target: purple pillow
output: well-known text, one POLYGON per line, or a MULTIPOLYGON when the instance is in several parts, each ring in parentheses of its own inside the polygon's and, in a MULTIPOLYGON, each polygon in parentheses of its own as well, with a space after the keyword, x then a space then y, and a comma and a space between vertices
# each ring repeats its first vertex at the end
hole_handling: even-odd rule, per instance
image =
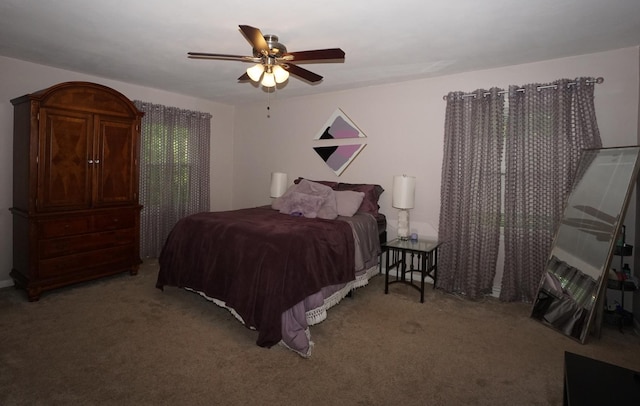
POLYGON ((314 218, 318 217, 318 212, 325 199, 322 197, 293 191, 283 203, 282 207, 280 209, 280 213, 287 214, 298 214, 310 218, 314 218))
MULTIPOLYGON (((332 187, 330 188, 335 189, 335 186, 338 185, 338 182, 332 181, 319 181, 311 180, 307 179, 308 181, 318 183, 327 186, 332 187)), ((294 184, 297 184, 305 178, 301 177, 298 177, 295 181, 294 179, 294 184)))
POLYGON ((364 197, 358 211, 370 213, 374 216, 378 214, 379 207, 378 202, 380 197, 384 190, 380 185, 374 184, 360 184, 338 183, 333 189, 337 191, 341 191, 350 190, 364 193, 364 197))
POLYGON ((290 186, 284 194, 272 202, 272 208, 278 210, 282 213, 290 214, 294 213, 313 218, 317 217, 325 219, 335 219, 338 215, 335 193, 330 187, 319 183, 310 181, 306 179, 301 179, 300 182, 290 186))
POLYGON ((335 195, 335 191, 331 190, 330 194, 326 196, 322 204, 317 213, 317 217, 325 219, 334 219, 340 214, 338 213, 337 200, 335 195))

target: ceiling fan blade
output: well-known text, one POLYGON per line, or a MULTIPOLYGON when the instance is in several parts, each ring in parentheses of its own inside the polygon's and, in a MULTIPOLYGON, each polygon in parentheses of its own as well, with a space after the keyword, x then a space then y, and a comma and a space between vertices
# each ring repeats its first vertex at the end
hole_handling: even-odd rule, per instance
POLYGON ((328 49, 324 49, 314 50, 295 52, 289 52, 284 54, 284 58, 292 61, 298 63, 298 62, 320 60, 340 60, 345 58, 345 53, 342 49, 338 48, 332 48, 328 49), (290 56, 292 59, 287 58, 290 56))
POLYGON ((248 74, 245 72, 244 74, 240 76, 237 80, 240 81, 247 81, 251 80, 248 74))
POLYGON ((287 65, 282 65, 285 69, 289 71, 289 73, 297 76, 303 79, 313 83, 321 81, 323 77, 310 71, 300 67, 293 64, 285 64, 287 65))
POLYGON ((251 56, 245 56, 225 54, 202 53, 198 52, 188 52, 188 58, 195 59, 209 59, 230 60, 234 60, 248 62, 252 62, 259 63, 262 59, 251 56))
POLYGON ((255 50, 264 55, 268 54, 270 50, 268 45, 263 35, 259 29, 246 25, 238 25, 255 50))

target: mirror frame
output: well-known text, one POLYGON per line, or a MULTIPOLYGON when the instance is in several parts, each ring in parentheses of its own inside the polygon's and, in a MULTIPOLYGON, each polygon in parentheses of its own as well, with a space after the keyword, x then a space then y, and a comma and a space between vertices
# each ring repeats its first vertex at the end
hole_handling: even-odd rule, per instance
MULTIPOLYGON (((627 146, 625 147, 617 147, 593 149, 586 149, 582 151, 576 174, 586 173, 587 170, 600 153, 623 149, 635 151, 635 161, 629 178, 622 181, 628 182, 619 212, 615 214, 615 219, 604 264, 596 281, 595 292, 589 310, 583 307, 578 310, 586 310, 588 314, 579 334, 572 328, 570 333, 544 319, 544 315, 549 314, 544 308, 545 312, 541 313, 541 309, 544 305, 541 295, 543 293, 548 296, 548 291, 543 290, 548 275, 551 274, 552 279, 557 279, 550 269, 559 262, 554 255, 554 250, 557 244, 562 225, 565 221, 568 208, 579 182, 574 181, 574 185, 566 200, 562 218, 557 226, 553 242, 550 248, 549 258, 546 263, 545 267, 532 308, 530 317, 539 321, 544 325, 584 344, 589 331, 593 330, 593 321, 598 313, 598 323, 602 322, 603 300, 606 290, 608 275, 618 239, 633 190, 637 179, 640 166, 640 146, 627 146)), ((576 180, 581 182, 584 178, 580 178, 576 175, 576 180)), ((579 268, 575 267, 577 271, 583 272, 579 268)), ((596 326, 597 332, 601 326, 596 326)), ((616 175, 612 174, 611 179, 616 175)), ((572 304, 576 304, 575 299, 572 304)))

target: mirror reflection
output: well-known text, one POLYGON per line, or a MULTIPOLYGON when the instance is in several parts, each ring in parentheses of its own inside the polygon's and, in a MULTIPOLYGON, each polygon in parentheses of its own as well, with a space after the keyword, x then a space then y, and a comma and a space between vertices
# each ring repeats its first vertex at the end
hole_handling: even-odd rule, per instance
POLYGON ((583 152, 572 191, 567 201, 564 214, 559 226, 532 311, 532 317, 572 338, 584 342, 596 309, 599 294, 603 289, 616 240, 637 175, 640 147, 630 147, 587 150, 583 152))

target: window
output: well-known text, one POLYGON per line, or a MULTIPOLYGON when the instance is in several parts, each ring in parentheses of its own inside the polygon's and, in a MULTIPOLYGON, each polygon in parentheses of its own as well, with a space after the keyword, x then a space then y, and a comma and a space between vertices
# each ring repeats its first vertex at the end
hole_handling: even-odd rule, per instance
POLYGON ((158 257, 167 236, 177 221, 188 215, 209 210, 210 126, 211 114, 197 112, 136 101, 136 106, 145 113, 142 122, 140 169, 140 201, 143 206, 141 217, 141 256, 147 258, 158 257))

